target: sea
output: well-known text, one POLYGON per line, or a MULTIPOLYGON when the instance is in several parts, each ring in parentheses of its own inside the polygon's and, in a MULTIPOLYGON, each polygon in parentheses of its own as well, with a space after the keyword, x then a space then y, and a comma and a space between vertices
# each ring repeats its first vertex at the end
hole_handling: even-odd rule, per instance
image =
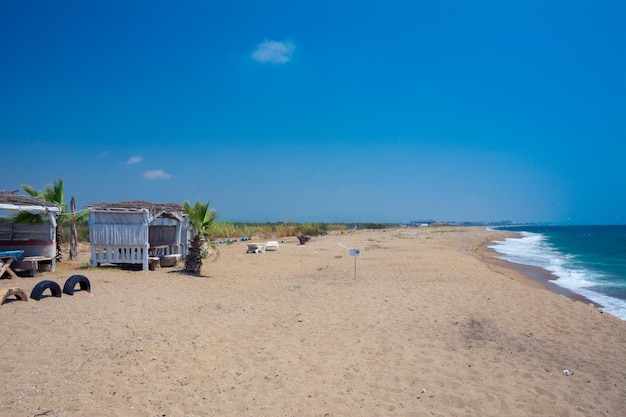
POLYGON ((504 230, 519 233, 520 238, 509 238, 499 241, 494 241, 490 247, 500 253, 502 259, 516 263, 540 267, 552 273, 556 278, 552 283, 574 293, 582 295, 604 311, 626 321, 626 225, 616 225, 614 226, 523 226, 496 228, 496 230, 504 230))

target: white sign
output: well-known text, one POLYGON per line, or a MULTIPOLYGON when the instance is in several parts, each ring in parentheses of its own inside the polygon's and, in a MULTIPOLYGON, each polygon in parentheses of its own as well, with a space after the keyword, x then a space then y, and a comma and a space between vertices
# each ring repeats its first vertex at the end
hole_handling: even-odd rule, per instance
POLYGON ((360 256, 361 250, 361 248, 350 248, 349 252, 350 256, 360 256))

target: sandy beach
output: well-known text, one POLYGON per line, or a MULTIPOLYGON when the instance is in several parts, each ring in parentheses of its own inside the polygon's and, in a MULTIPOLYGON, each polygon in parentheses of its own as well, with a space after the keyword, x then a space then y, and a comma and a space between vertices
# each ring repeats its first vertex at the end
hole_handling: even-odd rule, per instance
POLYGON ((2 384, 0 410, 2 416, 386 416, 626 416, 626 322, 578 300, 551 291, 502 262, 494 261, 483 244, 506 234, 478 228, 425 228, 421 229, 366 231, 317 237, 300 246, 295 238, 285 239, 278 251, 247 255, 245 243, 219 246, 219 260, 204 262, 201 278, 180 273, 181 266, 145 271, 124 270, 115 266, 84 268, 89 259, 88 245, 82 248, 78 261, 58 263, 56 272, 39 273, 35 278, 0 279, 0 288, 19 287, 29 293, 40 280, 51 279, 62 285, 70 275, 80 274, 90 278, 91 292, 78 291, 72 296, 8 302, 0 307, 3 330, 0 340, 2 384), (353 258, 345 247, 362 247, 361 257, 353 258))

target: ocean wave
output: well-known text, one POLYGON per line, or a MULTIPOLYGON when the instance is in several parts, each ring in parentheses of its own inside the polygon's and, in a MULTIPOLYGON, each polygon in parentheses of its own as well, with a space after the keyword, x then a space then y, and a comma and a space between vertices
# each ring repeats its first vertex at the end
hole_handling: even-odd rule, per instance
POLYGON ((490 247, 502 255, 502 259, 515 263, 540 267, 552 273, 557 279, 553 281, 556 285, 578 294, 602 306, 603 310, 616 316, 626 321, 626 301, 598 291, 604 284, 604 274, 585 265, 574 255, 562 252, 557 248, 550 244, 543 234, 530 232, 519 232, 521 237, 517 238, 507 238, 502 241, 494 241, 490 247))

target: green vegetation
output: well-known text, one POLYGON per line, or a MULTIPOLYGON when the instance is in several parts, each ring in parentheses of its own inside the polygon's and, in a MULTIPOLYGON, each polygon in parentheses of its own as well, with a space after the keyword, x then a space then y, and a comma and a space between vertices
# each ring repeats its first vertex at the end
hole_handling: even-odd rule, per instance
POLYGON ((298 233, 301 233, 305 235, 312 236, 318 236, 325 232, 326 230, 322 228, 323 227, 316 223, 304 223, 300 225, 297 228, 298 233))
POLYGON ((185 270, 195 274, 199 274, 202 266, 202 257, 203 245, 205 242, 211 245, 210 238, 215 220, 217 216, 217 212, 209 207, 210 202, 204 203, 197 201, 193 207, 187 202, 184 203, 184 208, 189 218, 189 223, 195 232, 191 242, 191 246, 188 254, 185 260, 185 270))
POLYGON ((257 236, 263 238, 280 238, 294 236, 301 233, 311 236, 317 236, 331 231, 340 232, 346 231, 349 227, 345 224, 313 223, 308 222, 299 224, 294 222, 256 223, 246 223, 240 222, 236 223, 228 222, 216 222, 211 232, 211 240, 224 239, 237 239, 243 237, 248 237, 257 236))
MULTIPOLYGON (((333 232, 345 232, 355 224, 319 223, 304 223, 300 224, 292 222, 260 223, 228 222, 222 222, 215 221, 210 231, 210 240, 213 241, 220 239, 233 239, 237 240, 242 237, 248 237, 257 236, 261 238, 278 238, 291 237, 301 233, 312 236, 317 236, 333 232)), ((79 242, 89 242, 89 226, 87 217, 77 221, 78 239, 79 242)), ((61 230, 63 241, 69 241, 70 231, 70 224, 64 223, 61 230)))
POLYGON ((283 237, 288 235, 289 223, 248 223, 216 222, 212 230, 211 237, 212 240, 221 239, 236 239, 242 237, 260 236, 265 238, 276 237, 283 237))
POLYGON ((358 228, 365 229, 384 229, 390 227, 390 225, 389 224, 373 223, 365 223, 359 226, 361 227, 358 228))
MULTIPOLYGON (((89 228, 88 219, 85 218, 80 220, 77 222, 78 242, 89 242, 89 228)), ((66 242, 70 241, 71 228, 70 224, 63 223, 61 227, 61 231, 62 241, 66 242)))

